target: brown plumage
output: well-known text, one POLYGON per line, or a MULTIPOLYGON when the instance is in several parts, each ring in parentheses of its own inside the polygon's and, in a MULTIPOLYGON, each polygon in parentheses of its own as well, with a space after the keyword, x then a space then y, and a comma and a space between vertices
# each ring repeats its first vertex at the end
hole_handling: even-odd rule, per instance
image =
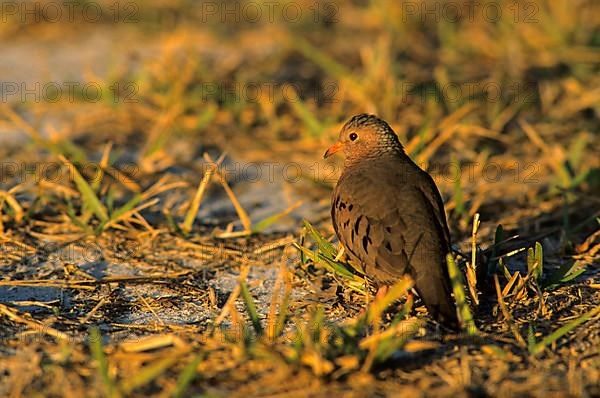
POLYGON ((341 130, 338 141, 325 154, 325 158, 342 149, 346 157, 343 171, 333 193, 331 214, 334 228, 339 239, 351 259, 362 263, 368 276, 381 285, 391 284, 404 274, 410 274, 415 282, 415 288, 434 319, 448 327, 455 329, 458 324, 455 305, 451 292, 445 257, 450 251, 450 237, 441 196, 431 176, 416 165, 406 154, 396 135, 386 122, 372 115, 362 114, 351 118, 341 130))

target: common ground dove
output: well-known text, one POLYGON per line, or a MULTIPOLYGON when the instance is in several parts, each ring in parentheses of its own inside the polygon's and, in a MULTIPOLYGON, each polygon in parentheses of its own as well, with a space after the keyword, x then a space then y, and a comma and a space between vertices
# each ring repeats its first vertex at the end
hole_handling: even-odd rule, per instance
POLYGON ((373 115, 361 114, 351 118, 342 128, 338 140, 325 154, 325 158, 340 150, 344 151, 346 159, 343 170, 333 194, 331 214, 334 228, 339 239, 351 259, 362 264, 368 276, 381 286, 390 285, 404 274, 408 274, 415 280, 415 288, 433 318, 449 328, 457 329, 458 321, 445 259, 450 250, 450 236, 441 196, 431 176, 416 165, 406 154, 394 131, 386 122, 373 115))

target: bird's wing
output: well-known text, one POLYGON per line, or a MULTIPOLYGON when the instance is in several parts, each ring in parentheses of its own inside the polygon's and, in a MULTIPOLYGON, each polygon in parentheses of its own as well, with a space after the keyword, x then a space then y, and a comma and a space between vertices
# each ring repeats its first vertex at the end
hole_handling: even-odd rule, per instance
POLYGON ((420 189, 413 186, 400 184, 386 184, 377 179, 377 175, 361 174, 353 174, 347 178, 341 179, 335 191, 332 206, 332 215, 334 227, 341 242, 351 254, 355 256, 368 267, 375 267, 379 273, 388 274, 394 279, 407 272, 413 260, 415 255, 419 255, 424 251, 434 252, 444 246, 446 241, 443 228, 438 228, 439 223, 436 211, 432 209, 427 195, 420 189))
POLYGON ((442 202, 433 180, 425 173, 417 169, 400 167, 395 170, 361 172, 351 172, 341 178, 334 192, 332 207, 333 224, 340 241, 351 255, 363 263, 367 272, 383 282, 394 280, 408 272, 415 280, 415 286, 433 316, 451 323, 456 317, 450 293, 450 287, 446 267, 445 256, 449 251, 449 236, 442 202))

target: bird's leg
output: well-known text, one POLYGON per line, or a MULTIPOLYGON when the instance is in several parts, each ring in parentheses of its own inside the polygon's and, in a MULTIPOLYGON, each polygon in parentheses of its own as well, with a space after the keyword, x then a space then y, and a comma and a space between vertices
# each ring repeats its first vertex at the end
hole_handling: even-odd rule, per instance
POLYGON ((334 259, 335 262, 339 261, 344 254, 345 253, 345 249, 344 246, 341 246, 340 250, 339 250, 334 259))
POLYGON ((406 300, 404 304, 405 306, 408 305, 412 308, 412 306, 414 302, 414 294, 412 290, 409 290, 406 295, 406 300))

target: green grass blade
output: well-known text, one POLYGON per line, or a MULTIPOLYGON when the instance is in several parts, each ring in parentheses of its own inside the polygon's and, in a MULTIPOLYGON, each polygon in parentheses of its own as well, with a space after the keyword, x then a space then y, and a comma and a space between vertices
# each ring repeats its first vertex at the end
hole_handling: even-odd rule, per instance
POLYGON ((323 237, 319 232, 319 231, 314 228, 311 223, 304 219, 304 226, 317 245, 319 249, 319 251, 328 257, 333 259, 337 255, 337 251, 332 244, 323 237))
POLYGON ((122 206, 116 209, 110 216, 110 221, 116 220, 120 218, 121 216, 130 211, 141 202, 142 196, 139 194, 137 194, 122 206))
POLYGON ((105 222, 109 220, 107 209, 102 203, 96 195, 96 194, 88 183, 82 176, 74 165, 64 157, 60 156, 61 160, 67 164, 71 168, 75 184, 82 197, 84 205, 96 215, 101 221, 105 222))
POLYGON ((267 217, 258 222, 253 225, 252 229, 252 233, 257 233, 261 232, 276 222, 290 213, 301 205, 303 201, 298 201, 283 211, 267 217))
POLYGON ((246 309, 250 318, 254 329, 258 336, 262 335, 263 330, 254 301, 252 298, 248 288, 244 281, 240 281, 241 294, 245 304, 246 309))
POLYGON ((549 335, 544 338, 533 346, 530 351, 534 356, 544 351, 546 347, 587 321, 600 313, 600 306, 597 307, 565 325, 561 327, 549 335))
POLYGON ((87 162, 87 157, 85 151, 80 148, 72 142, 66 139, 62 139, 62 140, 56 143, 54 148, 54 152, 58 154, 62 154, 66 155, 69 159, 73 159, 74 161, 79 163, 83 163, 87 162))
POLYGON ((304 39, 296 36, 294 40, 290 42, 296 49, 313 62, 318 65, 331 75, 341 80, 347 78, 351 75, 349 70, 344 66, 329 56, 327 53, 320 50, 304 39))
POLYGON ((499 258, 498 261, 499 266, 503 273, 507 281, 510 281, 513 276, 510 272, 510 271, 504 262, 503 258, 499 258))
POLYGON ((528 350, 531 354, 532 353, 535 347, 536 343, 535 332, 534 327, 530 324, 528 325, 527 344, 528 350))
POLYGON ((557 287, 562 283, 568 282, 574 279, 586 271, 586 264, 579 261, 576 261, 571 264, 568 263, 564 264, 558 269, 551 274, 544 282, 543 287, 547 290, 551 290, 557 287))
POLYGON ((488 276, 495 274, 497 272, 497 268, 496 259, 498 255, 499 251, 500 242, 502 242, 504 238, 504 233, 502 225, 498 223, 495 233, 494 242, 491 253, 488 260, 487 267, 488 276))
POLYGON ((169 211, 163 211, 163 214, 165 218, 170 231, 171 231, 177 234, 183 235, 185 233, 184 232, 175 221, 172 215, 169 211))
POLYGON ((277 318, 276 322, 276 326, 274 336, 280 336, 284 330, 287 319, 288 319, 290 298, 288 293, 284 298, 281 304, 280 311, 277 318))
POLYGON ((584 158, 585 151, 588 145, 588 137, 586 133, 580 133, 571 143, 569 146, 568 155, 568 161, 572 168, 576 170, 580 167, 582 159, 584 158))
POLYGON ((75 210, 71 201, 67 199, 67 206, 66 213, 69 218, 73 223, 73 224, 77 226, 87 233, 92 234, 94 232, 92 228, 88 225, 84 223, 79 219, 75 213, 75 210))
POLYGON ((375 363, 382 363, 388 360, 395 353, 403 347, 409 339, 416 335, 420 327, 423 327, 424 322, 414 319, 407 319, 409 320, 404 320, 395 325, 390 327, 397 330, 397 332, 390 336, 380 341, 376 349, 375 358, 375 363))
POLYGON ((349 280, 356 280, 357 276, 340 263, 320 253, 314 252, 300 245, 294 244, 294 246, 307 256, 311 260, 316 264, 320 265, 324 267, 329 271, 336 275, 349 280))
POLYGON ((197 120, 196 129, 197 131, 201 131, 207 127, 214 119, 216 115, 218 110, 218 106, 213 102, 208 102, 203 112, 199 116, 197 120))
POLYGON ((349 93, 357 102, 367 106, 372 106, 371 96, 366 93, 363 85, 356 81, 352 75, 350 70, 340 63, 328 55, 328 53, 321 50, 306 40, 296 35, 293 40, 289 40, 289 44, 311 61, 315 63, 329 74, 345 84, 348 89, 349 93))
POLYGON ((147 385, 164 373, 181 359, 177 356, 170 356, 154 362, 140 369, 130 378, 123 381, 121 388, 124 393, 129 394, 136 389, 147 385))
POLYGON ((324 132, 325 128, 313 114, 296 93, 296 98, 292 100, 288 101, 296 115, 299 117, 310 132, 312 137, 318 137, 324 132))
POLYGON ((106 396, 111 398, 116 397, 120 397, 120 395, 113 380, 108 371, 108 362, 104 354, 101 334, 98 328, 96 326, 90 330, 89 343, 91 353, 98 366, 98 372, 102 380, 105 390, 106 396))
POLYGON ((197 375, 196 369, 199 364, 202 360, 202 355, 196 355, 192 360, 183 370, 179 376, 176 385, 175 390, 172 395, 173 398, 179 398, 183 397, 189 386, 194 379, 197 375))
POLYGON ((539 284, 541 282, 543 265, 543 250, 541 244, 537 241, 534 248, 529 248, 528 251, 527 257, 528 273, 533 276, 535 282, 539 284))
POLYGON ((466 301, 466 297, 462 275, 451 254, 448 254, 446 257, 449 274, 455 299, 457 306, 462 328, 466 331, 468 335, 477 335, 478 331, 468 304, 466 301))

